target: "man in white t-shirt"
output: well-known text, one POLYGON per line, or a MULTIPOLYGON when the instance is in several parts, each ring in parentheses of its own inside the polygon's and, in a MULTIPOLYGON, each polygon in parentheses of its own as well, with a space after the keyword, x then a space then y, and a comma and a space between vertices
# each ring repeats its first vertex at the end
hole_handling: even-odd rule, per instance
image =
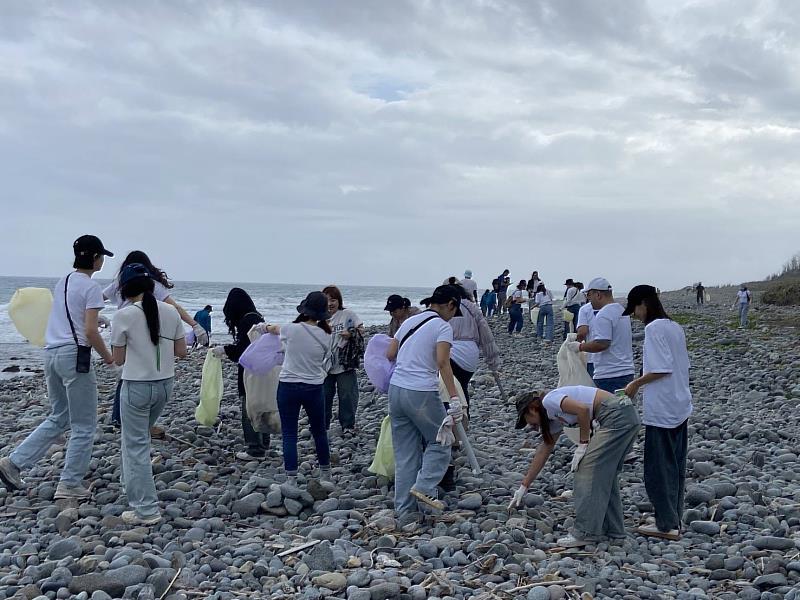
MULTIPOLYGON (((565 282, 566 289, 564 297, 564 308, 572 314, 573 318, 571 322, 573 327, 577 327, 576 325, 578 317, 578 313, 581 303, 580 291, 572 278, 568 278, 565 282)), ((570 328, 570 322, 565 320, 564 323, 563 339, 565 340, 570 328)))
POLYGON ((630 317, 622 315, 624 308, 614 300, 611 285, 606 278, 599 277, 592 280, 587 287, 587 297, 593 308, 598 311, 593 320, 592 341, 576 342, 569 346, 573 350, 594 353, 594 372, 593 379, 597 387, 611 393, 623 388, 634 379, 634 371, 630 317))
POLYGON ((471 278, 473 274, 471 270, 467 269, 464 274, 464 278, 460 282, 461 285, 467 293, 469 299, 477 303, 478 301, 477 287, 477 283, 471 278))

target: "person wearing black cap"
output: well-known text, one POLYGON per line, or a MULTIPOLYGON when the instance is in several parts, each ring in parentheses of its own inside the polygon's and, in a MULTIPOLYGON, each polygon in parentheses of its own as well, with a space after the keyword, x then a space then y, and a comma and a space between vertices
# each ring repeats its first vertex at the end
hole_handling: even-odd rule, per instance
POLYGON ((688 419, 693 409, 689 380, 689 359, 685 335, 681 326, 669 317, 660 301, 656 288, 649 285, 638 285, 629 292, 624 315, 633 315, 645 324, 645 338, 643 350, 643 375, 626 386, 625 393, 632 399, 640 389, 643 393, 643 422, 645 426, 644 479, 646 491, 654 509, 655 523, 641 526, 636 530, 643 535, 675 540, 679 538, 683 511, 686 463, 688 442, 688 419))
POLYGON ((463 291, 459 286, 443 285, 436 288, 431 296, 421 301, 429 309, 407 319, 396 333, 387 352, 387 359, 397 362, 389 386, 389 407, 395 463, 395 510, 400 516, 418 513, 418 501, 439 510, 445 506, 437 498, 437 486, 445 474, 451 458, 451 447, 436 441, 440 428, 450 416, 455 424, 462 419, 463 413, 455 385, 450 360, 450 351, 453 341, 453 330, 447 322, 455 316, 463 316, 460 308, 463 291), (447 408, 439 398, 439 375, 451 399, 447 408))
POLYGON ((619 492, 618 476, 639 429, 639 418, 631 400, 625 397, 621 399, 605 391, 586 386, 565 386, 548 392, 536 391, 523 394, 516 401, 517 417, 516 428, 521 429, 528 425, 541 433, 542 443, 537 449, 527 472, 509 505, 509 510, 522 506, 524 495, 548 460, 565 426, 577 426, 577 444, 571 464, 574 480, 575 525, 571 534, 558 540, 557 545, 565 547, 578 547, 603 538, 622 539, 626 537, 623 508, 619 492), (600 424, 592 431, 592 419, 600 424))
POLYGON ((310 292, 297 308, 298 316, 293 323, 282 325, 266 325, 266 331, 280 336, 285 355, 279 378, 277 400, 281 423, 284 466, 289 484, 295 485, 298 466, 297 441, 300 409, 305 408, 320 467, 320 479, 330 481, 330 452, 325 419, 325 403, 323 384, 331 363, 331 329, 328 323, 328 298, 320 291, 310 292))
POLYGON ((121 272, 119 279, 121 296, 130 303, 115 313, 112 321, 111 342, 115 363, 122 367, 120 405, 122 421, 121 461, 122 481, 131 511, 123 511, 121 517, 126 524, 151 525, 161 520, 151 464, 151 442, 150 429, 159 417, 172 395, 176 357, 185 357, 187 352, 183 325, 178 311, 169 304, 155 300, 153 276, 144 264, 128 264, 121 272))
POLYGON ((0 459, 0 478, 10 490, 22 489, 24 485, 19 471, 34 464, 44 456, 52 444, 57 442, 65 431, 71 428, 64 464, 54 499, 86 499, 92 494, 81 483, 89 467, 97 421, 97 386, 95 373, 91 358, 91 349, 95 350, 107 365, 113 365, 113 357, 98 331, 98 316, 104 305, 101 287, 91 277, 102 269, 105 256, 114 256, 95 235, 84 235, 75 240, 73 246, 75 271, 58 281, 54 289, 52 306, 45 334, 45 374, 51 409, 50 415, 7 457, 0 459))
POLYGON ((388 336, 393 337, 404 321, 409 317, 420 313, 420 309, 411 305, 410 300, 394 293, 388 297, 384 310, 389 312, 391 319, 389 326, 388 336))

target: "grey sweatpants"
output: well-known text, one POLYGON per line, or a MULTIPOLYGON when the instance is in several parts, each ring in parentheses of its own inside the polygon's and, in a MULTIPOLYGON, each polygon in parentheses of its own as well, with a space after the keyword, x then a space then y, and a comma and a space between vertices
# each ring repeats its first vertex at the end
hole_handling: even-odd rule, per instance
POLYGON ((591 438, 587 451, 574 476, 574 499, 576 514, 573 535, 580 539, 594 539, 602 537, 621 538, 626 537, 622 504, 620 496, 618 476, 623 467, 625 456, 630 450, 639 430, 640 423, 637 411, 629 399, 620 400, 615 397, 603 401, 595 417, 600 426, 591 438))

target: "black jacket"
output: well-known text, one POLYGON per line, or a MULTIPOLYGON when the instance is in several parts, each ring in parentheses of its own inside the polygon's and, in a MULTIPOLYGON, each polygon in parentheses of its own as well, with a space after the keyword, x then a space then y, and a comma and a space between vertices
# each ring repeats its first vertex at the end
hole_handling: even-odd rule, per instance
MULTIPOLYGON (((235 339, 233 344, 224 346, 225 353, 229 359, 237 363, 240 357, 250 344, 248 333, 253 326, 258 323, 264 322, 264 319, 259 312, 250 312, 243 316, 240 321, 236 324, 236 332, 235 339)), ((243 367, 239 364, 237 382, 239 396, 245 396, 245 390, 243 380, 243 367)))

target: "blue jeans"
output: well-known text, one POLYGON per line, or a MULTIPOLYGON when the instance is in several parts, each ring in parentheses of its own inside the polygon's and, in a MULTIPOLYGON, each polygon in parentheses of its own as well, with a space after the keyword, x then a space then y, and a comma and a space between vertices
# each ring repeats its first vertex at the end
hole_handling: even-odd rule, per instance
POLYGON ((333 397, 338 394, 338 419, 342 429, 354 429, 359 398, 358 382, 355 369, 336 374, 329 374, 324 381, 325 409, 325 416, 326 430, 330 427, 333 414, 333 397))
POLYGON ((552 342, 553 338, 554 323, 553 325, 553 310, 552 305, 547 304, 541 306, 538 314, 536 328, 537 326, 537 337, 546 339, 552 342))
POLYGON ((600 389, 613 394, 616 390, 624 388, 634 379, 634 374, 607 378, 593 378, 595 385, 600 389))
POLYGON ((410 494, 412 488, 434 498, 437 496, 437 487, 448 468, 451 457, 451 448, 437 443, 436 438, 438 430, 446 416, 446 411, 437 392, 413 391, 390 384, 389 391, 389 407, 395 463, 395 510, 398 515, 419 510, 416 499, 410 494))
POLYGON ((301 407, 305 409, 308 416, 309 425, 315 445, 318 460, 321 467, 330 467, 330 452, 325 424, 325 403, 322 384, 311 384, 295 382, 286 382, 280 381, 278 386, 277 395, 277 402, 281 422, 284 465, 287 475, 296 475, 298 464, 297 445, 299 416, 301 407))
POLYGON ((521 305, 517 304, 513 304, 509 309, 509 316, 508 333, 512 333, 512 331, 521 332, 523 325, 523 313, 521 305))
POLYGON ((137 381, 123 380, 120 395, 120 408, 122 419, 121 452, 121 463, 122 481, 129 504, 138 517, 150 517, 159 513, 158 503, 152 471, 150 429, 155 423, 172 394, 173 377, 161 380, 151 381, 137 381))
POLYGON ((745 329, 748 325, 748 321, 749 303, 739 303, 739 313, 740 327, 745 329))
POLYGON ((76 373, 77 346, 72 345, 45 350, 45 376, 52 413, 9 455, 12 463, 20 469, 31 466, 44 456, 52 444, 66 431, 71 429, 60 481, 70 486, 80 485, 89 467, 97 421, 97 387, 95 371, 93 365, 88 373, 76 373))
POLYGON ((490 302, 487 306, 487 316, 489 317, 494 316, 492 315, 496 313, 496 303, 494 302, 490 302))
MULTIPOLYGON (((572 327, 574 331, 577 327, 578 315, 580 309, 580 305, 573 305, 565 307, 573 316, 572 327)), ((565 341, 567 335, 570 331, 570 323, 564 320, 564 325, 563 338, 565 341)))

